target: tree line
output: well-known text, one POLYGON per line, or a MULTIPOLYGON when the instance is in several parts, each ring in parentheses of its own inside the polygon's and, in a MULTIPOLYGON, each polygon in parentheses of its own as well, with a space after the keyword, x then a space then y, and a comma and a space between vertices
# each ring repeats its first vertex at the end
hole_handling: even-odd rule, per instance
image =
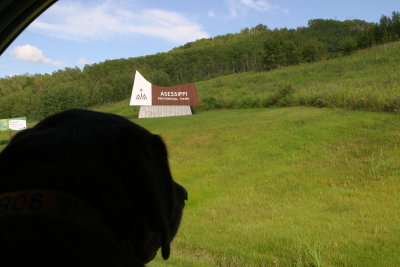
POLYGON ((282 67, 304 63, 308 63, 348 55, 357 50, 400 39, 400 13, 395 11, 389 16, 382 15, 379 22, 373 23, 360 20, 347 20, 343 21, 319 19, 310 20, 307 26, 294 29, 270 29, 265 25, 261 24, 251 28, 242 29, 239 33, 222 35, 211 38, 198 40, 173 49, 169 52, 134 58, 111 60, 96 64, 86 65, 83 69, 77 68, 67 68, 48 74, 22 75, 0 79, 0 118, 26 116, 36 121, 57 112, 71 108, 83 108, 118 101, 130 96, 135 70, 139 70, 152 83, 163 86, 167 86, 210 79, 219 76, 249 71, 267 71, 282 67))

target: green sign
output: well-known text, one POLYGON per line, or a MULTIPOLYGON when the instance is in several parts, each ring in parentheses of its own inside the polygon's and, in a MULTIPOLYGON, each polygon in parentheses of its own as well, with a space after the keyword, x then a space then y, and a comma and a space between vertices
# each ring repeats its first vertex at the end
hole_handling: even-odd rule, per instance
POLYGON ((22 130, 26 128, 26 117, 18 117, 20 118, 1 119, 0 120, 0 131, 18 131, 22 130))

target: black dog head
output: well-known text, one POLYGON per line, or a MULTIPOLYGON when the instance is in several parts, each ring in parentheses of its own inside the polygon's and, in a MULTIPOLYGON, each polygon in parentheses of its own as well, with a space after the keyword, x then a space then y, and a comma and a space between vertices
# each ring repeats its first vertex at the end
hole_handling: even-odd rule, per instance
POLYGON ((48 117, 34 127, 18 133, 0 155, 0 193, 24 190, 44 189, 61 191, 78 197, 84 200, 102 214, 107 225, 113 232, 120 247, 137 260, 143 263, 150 261, 155 255, 158 249, 162 247, 162 255, 166 260, 169 256, 171 242, 178 230, 187 193, 183 187, 173 181, 169 168, 166 148, 160 137, 152 134, 143 128, 120 116, 84 110, 70 110, 48 117))

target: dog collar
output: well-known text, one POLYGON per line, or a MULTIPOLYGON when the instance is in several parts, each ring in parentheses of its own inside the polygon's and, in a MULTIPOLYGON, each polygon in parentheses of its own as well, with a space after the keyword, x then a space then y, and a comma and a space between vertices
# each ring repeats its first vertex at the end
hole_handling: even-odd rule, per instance
POLYGON ((12 192, 0 194, 0 216, 32 216, 47 217, 71 222, 86 226, 102 225, 102 227, 105 227, 104 218, 87 202, 73 195, 59 191, 40 189, 30 190, 12 192))

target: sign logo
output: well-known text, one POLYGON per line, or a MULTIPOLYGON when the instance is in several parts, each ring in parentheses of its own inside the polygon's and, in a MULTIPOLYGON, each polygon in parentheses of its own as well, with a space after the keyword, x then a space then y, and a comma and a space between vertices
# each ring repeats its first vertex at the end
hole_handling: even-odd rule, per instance
POLYGON ((136 97, 137 100, 146 100, 147 98, 145 94, 143 94, 143 89, 140 89, 140 95, 139 93, 136 97))
POLYGON ((151 83, 146 80, 137 70, 136 72, 133 86, 132 93, 130 103, 131 106, 151 106, 152 104, 152 87, 151 83))

